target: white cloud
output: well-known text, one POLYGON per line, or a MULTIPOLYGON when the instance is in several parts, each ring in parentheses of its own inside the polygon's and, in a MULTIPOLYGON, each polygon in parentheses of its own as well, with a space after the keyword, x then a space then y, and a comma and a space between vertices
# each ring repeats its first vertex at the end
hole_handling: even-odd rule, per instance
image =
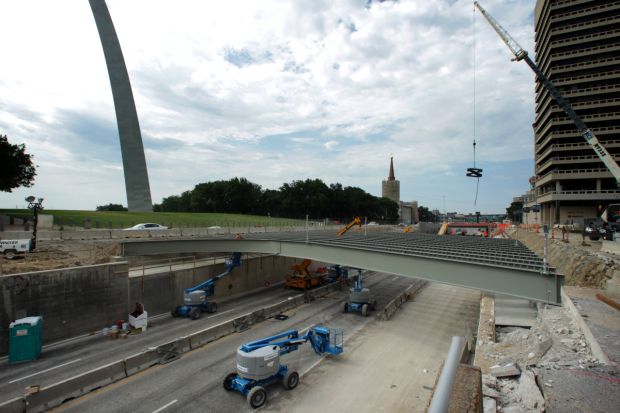
MULTIPOLYGON (((285 181, 310 177, 362 187, 377 194, 391 154, 416 168, 396 170, 403 183, 403 198, 415 198, 416 184, 408 185, 406 179, 458 171, 450 169, 471 159, 473 133, 472 6, 470 1, 409 1, 374 3, 368 8, 363 0, 331 2, 234 1, 220 2, 153 0, 131 1, 107 0, 128 67, 145 143, 154 202, 192 187, 195 183, 241 175, 266 187, 277 187, 285 181)), ((58 208, 78 205, 89 208, 110 202, 125 202, 122 173, 99 173, 111 165, 109 144, 101 155, 95 138, 90 138, 86 155, 78 142, 83 130, 72 129, 68 116, 94 118, 109 123, 107 131, 115 131, 116 126, 108 78, 96 28, 87 2, 30 0, 0 4, 0 14, 4 17, 0 35, 11 42, 3 42, 3 63, 0 67, 0 133, 6 133, 12 142, 25 142, 40 164, 85 167, 79 175, 41 167, 34 191, 59 195, 46 198, 58 208), (103 178, 110 180, 98 190, 77 197, 75 188, 89 181, 101 183, 103 178), (89 163, 79 163, 86 156, 89 163)), ((525 64, 510 63, 510 53, 480 15, 476 16, 477 99, 476 103, 478 151, 482 160, 499 162, 528 159, 532 157, 533 76, 525 64)), ((528 0, 505 2, 493 0, 484 5, 526 49, 533 51, 533 4, 528 0)), ((14 205, 18 196, 1 194, 0 207, 14 205)), ((490 210, 510 202, 510 198, 488 201, 490 210)), ((515 182, 515 193, 528 183, 515 182)), ((120 168, 120 147, 116 161, 120 168)))
POLYGON ((338 142, 333 140, 331 140, 324 143, 324 147, 328 150, 330 150, 337 146, 338 144, 338 142))

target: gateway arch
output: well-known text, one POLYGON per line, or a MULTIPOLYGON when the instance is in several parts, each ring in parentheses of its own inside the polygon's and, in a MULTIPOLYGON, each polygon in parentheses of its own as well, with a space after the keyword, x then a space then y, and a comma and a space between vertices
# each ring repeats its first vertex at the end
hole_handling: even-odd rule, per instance
POLYGON ((118 126, 121 149, 128 207, 129 211, 144 212, 152 212, 152 201, 143 144, 134 100, 130 82, 119 41, 105 0, 89 0, 101 41, 109 75, 118 126))

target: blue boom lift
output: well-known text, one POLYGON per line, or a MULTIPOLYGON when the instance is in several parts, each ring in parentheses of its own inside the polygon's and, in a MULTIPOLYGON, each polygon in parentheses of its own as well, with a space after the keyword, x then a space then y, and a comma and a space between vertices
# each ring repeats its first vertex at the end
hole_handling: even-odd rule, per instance
POLYGON ((299 382, 299 374, 295 371, 288 369, 286 365, 280 363, 280 356, 287 354, 298 349, 299 346, 309 341, 316 354, 321 355, 327 353, 337 356, 343 352, 343 330, 331 330, 327 327, 318 325, 310 328, 306 334, 300 336, 298 331, 291 329, 276 335, 247 343, 240 346, 237 351, 237 371, 227 375, 223 382, 224 389, 228 391, 237 391, 245 395, 250 406, 255 409, 263 406, 267 399, 266 386, 276 381, 281 381, 285 389, 290 390, 296 387, 299 382))
POLYGON ((171 312, 173 317, 188 316, 194 320, 199 318, 203 310, 212 313, 217 312, 217 303, 207 298, 213 296, 215 283, 219 280, 231 273, 234 268, 241 265, 241 253, 233 253, 231 258, 227 258, 225 262, 226 271, 193 287, 185 289, 184 294, 184 305, 175 307, 171 312))
POLYGON ((355 283, 353 288, 350 288, 349 299, 344 305, 343 309, 344 313, 351 312, 360 312, 364 317, 368 316, 370 310, 376 310, 377 302, 371 295, 369 288, 363 288, 362 281, 361 269, 357 269, 358 273, 355 279, 355 283))

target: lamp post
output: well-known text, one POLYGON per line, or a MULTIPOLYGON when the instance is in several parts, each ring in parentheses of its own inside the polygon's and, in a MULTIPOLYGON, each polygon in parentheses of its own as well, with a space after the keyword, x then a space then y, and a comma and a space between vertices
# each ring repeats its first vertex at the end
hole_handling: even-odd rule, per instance
POLYGON ((38 216, 39 213, 43 208, 42 204, 44 200, 42 197, 37 199, 33 196, 28 196, 25 200, 28 204, 28 208, 32 210, 34 215, 34 220, 32 236, 32 241, 30 247, 30 251, 34 250, 36 247, 37 236, 38 216))

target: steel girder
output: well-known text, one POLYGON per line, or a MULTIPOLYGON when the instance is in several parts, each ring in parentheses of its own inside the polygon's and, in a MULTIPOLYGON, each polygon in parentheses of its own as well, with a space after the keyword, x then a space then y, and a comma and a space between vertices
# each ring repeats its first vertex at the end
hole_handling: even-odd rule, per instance
POLYGON ((302 258, 411 277, 554 304, 561 304, 560 290, 564 277, 552 268, 544 268, 542 260, 520 243, 510 240, 477 239, 473 237, 458 237, 448 236, 396 234, 351 235, 336 239, 333 234, 324 232, 310 233, 306 242, 306 234, 297 232, 286 234, 277 233, 244 235, 243 239, 215 238, 180 240, 128 241, 122 244, 125 256, 197 252, 233 252, 275 254, 284 256, 302 258))

